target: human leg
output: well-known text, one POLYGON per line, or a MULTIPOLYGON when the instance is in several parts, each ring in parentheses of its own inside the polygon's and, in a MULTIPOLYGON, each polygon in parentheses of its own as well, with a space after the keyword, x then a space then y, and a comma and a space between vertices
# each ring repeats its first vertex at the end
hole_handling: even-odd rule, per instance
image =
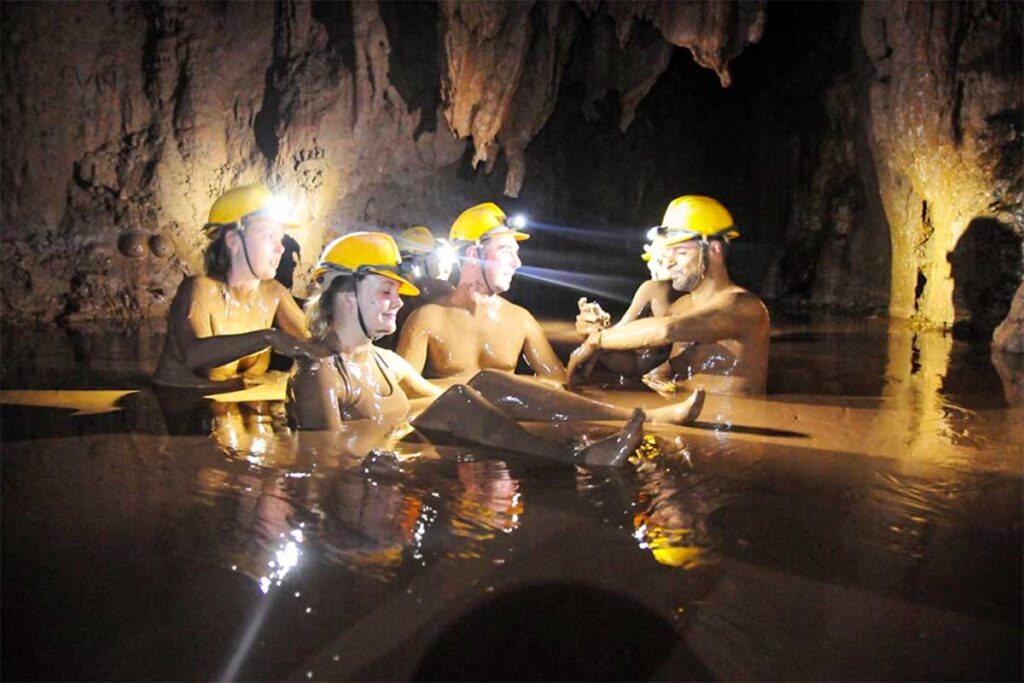
MULTIPOLYGON (((632 409, 596 401, 567 391, 555 389, 532 379, 495 371, 485 370, 474 376, 468 383, 493 405, 516 420, 551 421, 632 419, 632 409)), ((683 401, 647 411, 646 415, 647 421, 677 424, 686 424, 694 421, 699 414, 704 400, 703 392, 697 391, 683 401)))
POLYGON ((620 432, 578 451, 549 441, 526 430, 511 417, 496 407, 475 388, 465 385, 453 385, 411 422, 417 430, 442 432, 463 440, 527 453, 569 462, 611 466, 622 464, 637 447, 642 437, 643 410, 632 411, 629 422, 620 432))

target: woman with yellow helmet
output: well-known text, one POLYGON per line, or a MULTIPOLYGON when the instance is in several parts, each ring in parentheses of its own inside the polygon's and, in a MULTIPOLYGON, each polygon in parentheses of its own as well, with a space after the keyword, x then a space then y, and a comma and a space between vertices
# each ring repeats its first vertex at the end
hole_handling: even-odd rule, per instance
POLYGON ((667 422, 692 421, 701 408, 701 395, 686 403, 645 412, 604 404, 505 373, 484 371, 465 384, 457 384, 444 391, 425 379, 398 354, 373 345, 376 339, 395 332, 396 314, 403 304, 400 295, 418 296, 418 290, 408 279, 406 269, 393 238, 383 233, 357 232, 340 237, 326 247, 315 274, 319 279, 319 292, 306 304, 312 338, 329 349, 332 355, 319 359, 299 359, 288 385, 289 411, 300 429, 339 430, 348 420, 366 420, 397 425, 412 413, 427 406, 411 423, 420 430, 443 432, 461 439, 559 459, 576 459, 571 450, 523 430, 516 420, 580 420, 629 419, 624 431, 579 452, 581 462, 610 465, 623 463, 639 442, 645 416, 667 422))
POLYGON ((297 226, 278 199, 264 186, 256 184, 231 189, 215 201, 204 229, 210 241, 204 256, 205 274, 186 278, 179 287, 169 311, 167 336, 153 382, 164 386, 199 387, 222 386, 225 381, 254 377, 267 371, 272 350, 290 357, 318 354, 318 349, 305 341, 308 337, 303 313, 290 294, 274 277, 284 249, 282 240, 285 228, 297 226))

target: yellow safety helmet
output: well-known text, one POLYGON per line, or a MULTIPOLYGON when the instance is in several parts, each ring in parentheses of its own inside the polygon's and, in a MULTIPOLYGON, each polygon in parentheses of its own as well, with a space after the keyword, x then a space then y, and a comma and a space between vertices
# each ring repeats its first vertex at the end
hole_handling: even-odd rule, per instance
POLYGON ((732 216, 725 207, 713 198, 697 195, 685 195, 675 199, 668 205, 661 225, 651 230, 652 238, 660 238, 662 246, 668 247, 695 239, 706 242, 712 239, 728 240, 740 236, 739 231, 735 228, 732 216))
POLYGON ((425 254, 430 252, 437 246, 437 241, 429 228, 422 226, 415 226, 403 230, 399 235, 396 241, 401 253, 425 254))
POLYGON ((517 241, 527 240, 531 236, 507 224, 506 214, 495 203, 486 202, 472 207, 464 211, 455 221, 451 227, 449 235, 450 241, 461 243, 479 243, 483 240, 499 234, 512 234, 517 241))
POLYGON ((400 284, 398 293, 402 295, 415 296, 420 295, 420 290, 405 277, 406 271, 402 267, 402 259, 395 241, 389 234, 378 232, 354 232, 335 239, 325 247, 318 264, 313 273, 314 278, 318 278, 330 271, 360 277, 369 272, 395 281, 400 284))
POLYGON ((656 252, 665 248, 664 240, 659 239, 655 239, 643 246, 643 252, 641 255, 641 259, 646 262, 649 262, 653 257, 656 252))
POLYGON ((298 223, 286 202, 277 197, 263 184, 251 184, 234 188, 224 193, 215 201, 210 210, 208 220, 203 229, 209 237, 213 238, 221 227, 230 226, 241 229, 242 223, 246 218, 257 215, 266 215, 290 228, 298 227, 298 223))

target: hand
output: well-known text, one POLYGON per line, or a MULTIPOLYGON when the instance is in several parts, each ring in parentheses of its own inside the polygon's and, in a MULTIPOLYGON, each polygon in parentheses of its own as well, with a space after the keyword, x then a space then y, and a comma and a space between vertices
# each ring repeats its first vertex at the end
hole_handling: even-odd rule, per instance
POLYGON ((674 396, 677 390, 677 386, 668 372, 659 367, 647 373, 642 376, 642 381, 646 386, 654 391, 664 398, 668 398, 674 396))
POLYGON ((585 297, 578 299, 579 314, 576 318, 576 329, 579 334, 584 335, 589 335, 606 328, 610 326, 610 315, 602 309, 599 303, 595 302, 588 302, 585 297))
POLYGON ((587 336, 586 341, 571 354, 567 368, 568 382, 569 387, 573 385, 574 375, 575 371, 582 366, 583 374, 584 378, 589 377, 592 371, 600 350, 600 332, 587 336))
POLYGON ((293 359, 305 358, 316 359, 327 357, 333 352, 325 345, 294 337, 278 329, 269 329, 268 334, 268 341, 273 351, 280 354, 293 359))

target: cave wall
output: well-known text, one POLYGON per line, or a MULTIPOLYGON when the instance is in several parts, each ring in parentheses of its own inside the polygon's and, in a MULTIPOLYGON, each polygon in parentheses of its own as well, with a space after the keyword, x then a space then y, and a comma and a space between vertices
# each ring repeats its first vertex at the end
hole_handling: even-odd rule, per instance
POLYGON ((160 317, 182 276, 200 268, 200 230, 210 203, 221 191, 242 182, 267 181, 297 204, 309 227, 296 234, 303 253, 296 291, 300 294, 323 241, 345 230, 426 223, 442 233, 463 207, 487 199, 577 231, 575 241, 538 229, 526 247, 527 263, 577 248, 578 269, 644 277, 636 252, 643 227, 658 221, 667 201, 681 193, 707 193, 726 202, 744 231, 732 250, 737 279, 783 307, 891 313, 943 326, 954 322, 950 255, 972 220, 996 220, 1019 238, 1022 232, 1021 131, 1021 5, 1010 3, 493 2, 282 2, 2 4, 2 36, 0 310, 4 322, 160 317))
POLYGON ((1024 113, 1024 90, 1022 86, 1022 4, 1000 2, 936 3, 902 2, 864 3, 861 19, 862 40, 875 72, 870 88, 870 119, 879 190, 891 228, 892 252, 890 314, 900 317, 915 317, 928 324, 951 325, 954 321, 953 290, 949 256, 972 221, 983 218, 1000 221, 1019 236, 1024 235, 1024 187, 1022 180, 1022 117, 1024 113))

